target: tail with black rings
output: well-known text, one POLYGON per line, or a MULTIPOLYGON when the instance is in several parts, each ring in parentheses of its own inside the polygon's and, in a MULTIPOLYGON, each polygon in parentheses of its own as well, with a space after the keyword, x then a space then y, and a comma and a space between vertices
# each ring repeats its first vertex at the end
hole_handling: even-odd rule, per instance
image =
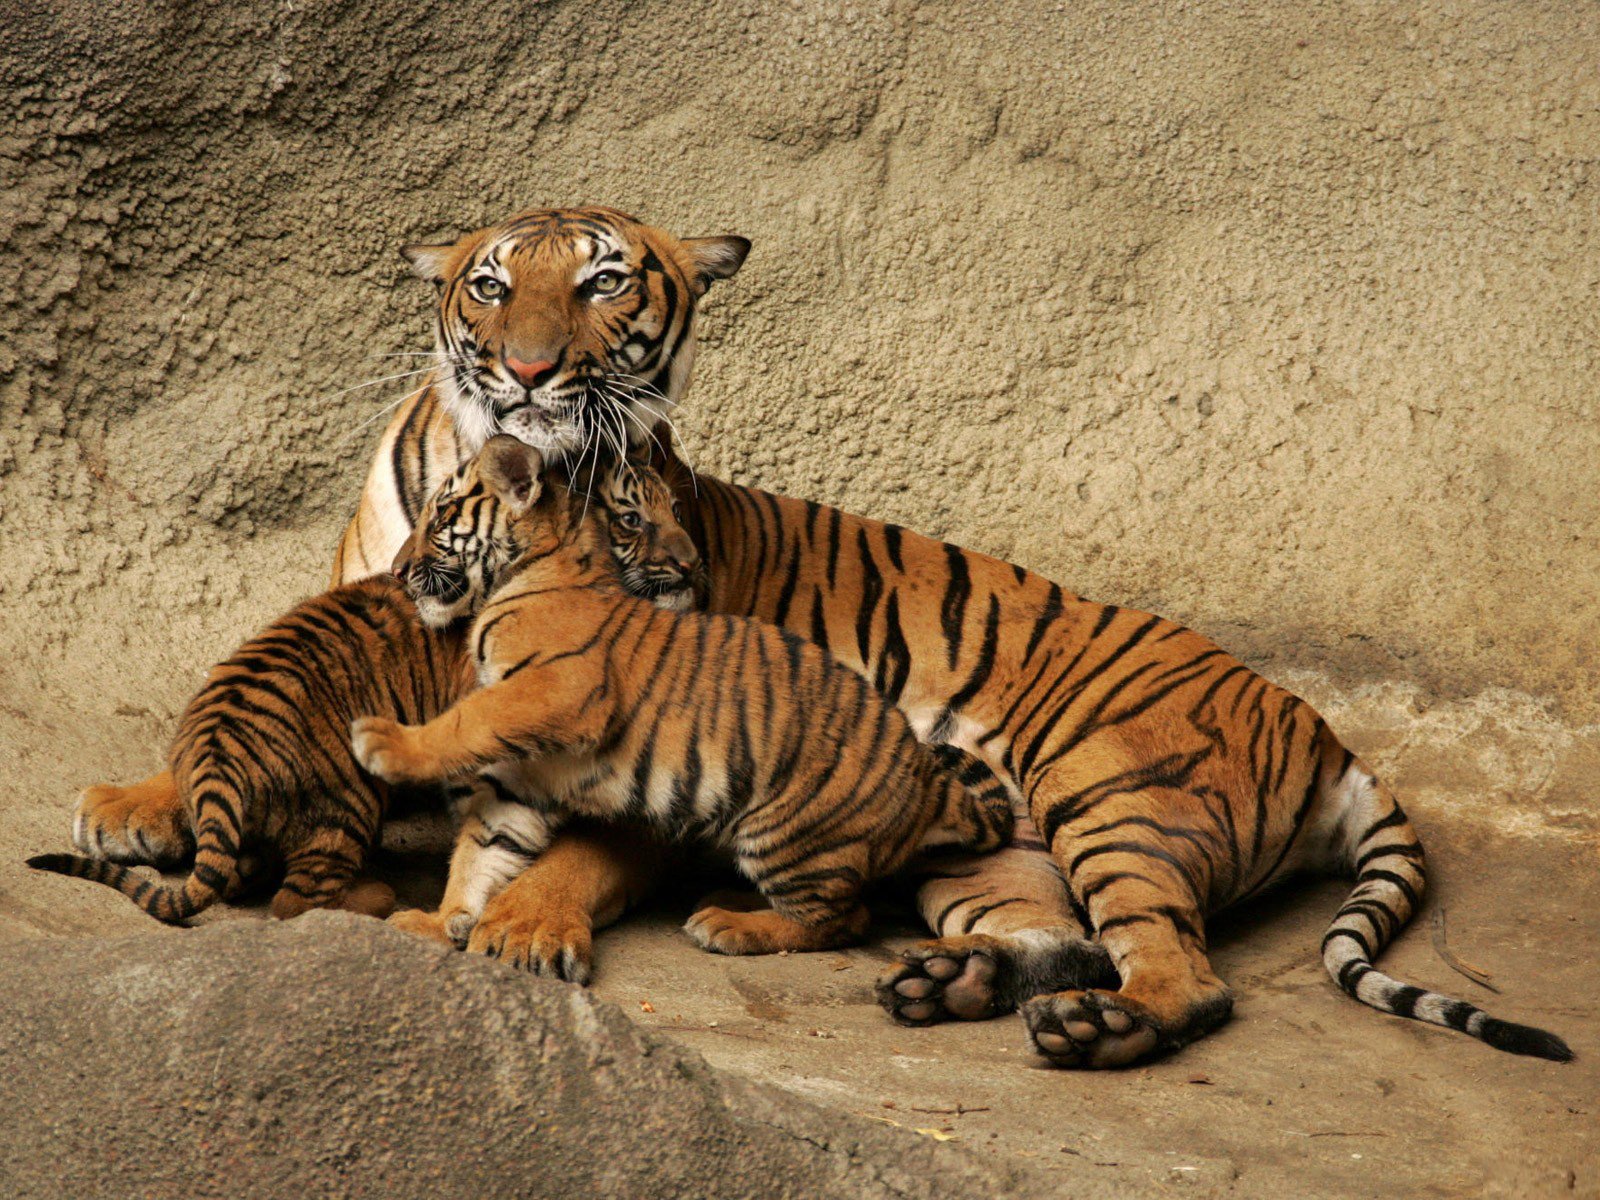
POLYGON ((1494 1018, 1469 1002, 1411 985, 1378 971, 1372 963, 1419 909, 1426 882, 1423 848, 1413 828, 1391 793, 1359 761, 1351 759, 1334 786, 1345 791, 1346 817, 1341 826, 1349 832, 1349 861, 1356 871, 1356 884, 1321 942, 1324 966, 1344 992, 1380 1011, 1445 1027, 1468 1035, 1502 1051, 1563 1062, 1572 1060, 1573 1054, 1562 1038, 1543 1030, 1494 1018))
POLYGON ((187 921, 236 889, 240 880, 239 856, 240 844, 239 797, 223 778, 202 772, 195 785, 196 857, 189 876, 182 884, 165 885, 122 865, 77 855, 61 854, 39 855, 26 860, 29 867, 89 880, 117 889, 150 916, 171 925, 187 921))

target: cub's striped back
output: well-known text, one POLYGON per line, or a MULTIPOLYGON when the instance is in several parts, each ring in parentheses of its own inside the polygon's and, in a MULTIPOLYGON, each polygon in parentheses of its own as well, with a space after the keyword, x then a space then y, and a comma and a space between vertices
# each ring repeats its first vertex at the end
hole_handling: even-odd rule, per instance
POLYGON ((160 885, 121 865, 76 855, 50 854, 29 859, 29 866, 85 878, 117 888, 153 917, 166 922, 183 922, 240 889, 242 858, 264 853, 283 862, 285 876, 271 903, 272 915, 285 919, 313 907, 344 907, 382 914, 393 905, 393 894, 381 884, 354 884, 367 853, 376 841, 387 798, 387 788, 361 770, 348 748, 348 724, 360 715, 385 714, 404 720, 425 720, 447 708, 472 682, 459 630, 426 627, 396 580, 378 576, 305 601, 262 631, 214 670, 183 716, 171 751, 169 772, 141 787, 169 787, 187 811, 196 846, 193 868, 182 886, 160 885))

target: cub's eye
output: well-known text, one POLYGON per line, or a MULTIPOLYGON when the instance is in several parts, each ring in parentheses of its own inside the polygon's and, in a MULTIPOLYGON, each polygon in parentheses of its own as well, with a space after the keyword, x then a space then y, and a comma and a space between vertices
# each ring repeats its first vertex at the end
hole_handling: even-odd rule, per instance
POLYGON ((621 288, 625 277, 619 272, 607 270, 597 273, 588 280, 586 286, 591 293, 598 295, 608 295, 613 294, 621 288))
POLYGON ((493 276, 481 276, 470 281, 467 287, 476 300, 488 304, 498 303, 508 294, 509 289, 503 281, 493 276))
POLYGON ((630 511, 625 511, 616 515, 616 523, 623 529, 630 532, 636 532, 643 528, 643 520, 637 513, 630 511))

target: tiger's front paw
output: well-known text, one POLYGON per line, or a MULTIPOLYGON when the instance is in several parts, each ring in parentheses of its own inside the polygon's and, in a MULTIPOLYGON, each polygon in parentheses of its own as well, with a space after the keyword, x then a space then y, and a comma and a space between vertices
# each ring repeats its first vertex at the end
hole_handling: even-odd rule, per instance
POLYGON ((365 717, 353 722, 351 728, 351 746, 357 760, 364 769, 381 779, 393 783, 429 783, 437 777, 426 757, 420 751, 414 729, 385 718, 365 717))
POLYGON ((443 914, 419 909, 409 909, 396 912, 387 918, 387 923, 397 928, 425 939, 453 945, 453 941, 446 928, 443 914))
POLYGON ((566 910, 559 908, 531 912, 522 908, 514 891, 507 891, 489 903, 473 928, 466 943, 466 951, 495 958, 519 970, 580 984, 588 983, 592 972, 592 924, 588 913, 578 909, 566 910))

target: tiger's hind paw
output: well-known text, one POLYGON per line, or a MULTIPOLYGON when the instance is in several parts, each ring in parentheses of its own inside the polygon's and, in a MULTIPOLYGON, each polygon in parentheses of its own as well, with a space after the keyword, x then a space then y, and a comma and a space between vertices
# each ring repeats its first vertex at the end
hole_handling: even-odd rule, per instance
POLYGON ((685 923, 684 930, 699 947, 713 953, 729 955, 758 955, 787 952, 804 952, 838 948, 859 942, 868 928, 870 915, 859 903, 833 919, 820 924, 806 925, 767 906, 766 900, 757 894, 720 892, 706 898, 685 923))
POLYGON ((950 1019, 977 1020, 997 1016, 1011 1007, 1004 1003, 996 983, 1000 970, 1000 948, 979 934, 925 942, 901 952, 901 961, 890 967, 877 981, 876 993, 879 1003, 900 1025, 923 1026, 950 1019))
POLYGON ((1035 997, 1021 1007, 1034 1049, 1054 1065, 1071 1068, 1102 1069, 1126 1066, 1162 1050, 1163 1037, 1159 1024, 1138 1004, 1116 993, 1093 990, 1067 992, 1035 997))
POLYGON ((80 794, 73 818, 73 845, 89 856, 127 864, 142 864, 165 868, 181 864, 193 853, 193 839, 186 810, 174 791, 143 786, 123 787, 103 785, 90 787, 80 794))

